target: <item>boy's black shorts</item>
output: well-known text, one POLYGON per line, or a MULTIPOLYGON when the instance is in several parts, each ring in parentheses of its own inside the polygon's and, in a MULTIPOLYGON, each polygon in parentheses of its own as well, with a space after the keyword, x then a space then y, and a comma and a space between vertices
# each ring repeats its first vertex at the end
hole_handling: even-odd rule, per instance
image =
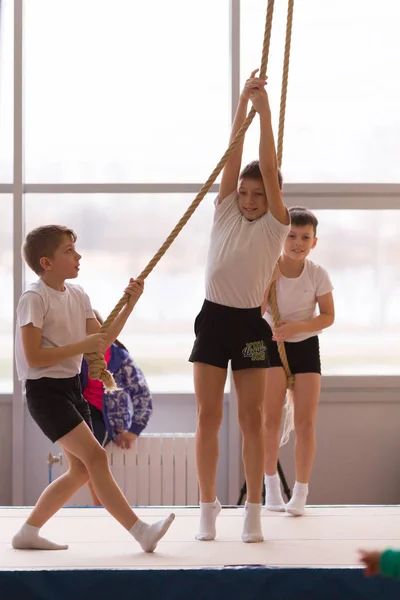
MULTIPOLYGON (((311 373, 316 373, 321 374, 321 366, 319 342, 318 336, 313 336, 303 341, 297 342, 284 342, 285 349, 290 369, 292 374, 311 373)), ((282 367, 282 363, 279 355, 277 342, 272 341, 272 332, 267 345, 270 364, 271 367, 282 367)))
POLYGON ((75 377, 58 379, 45 377, 39 379, 26 381, 26 396, 28 409, 32 417, 44 434, 54 443, 78 426, 84 420, 93 432, 89 405, 82 395, 80 378, 77 374, 75 377))
POLYGON ((232 370, 255 368, 269 368, 269 363, 267 351, 267 345, 271 334, 271 330, 261 314, 261 307, 246 309, 228 307, 205 300, 202 309, 196 318, 194 327, 196 338, 189 360, 191 362, 200 362, 226 369, 230 359, 232 370))

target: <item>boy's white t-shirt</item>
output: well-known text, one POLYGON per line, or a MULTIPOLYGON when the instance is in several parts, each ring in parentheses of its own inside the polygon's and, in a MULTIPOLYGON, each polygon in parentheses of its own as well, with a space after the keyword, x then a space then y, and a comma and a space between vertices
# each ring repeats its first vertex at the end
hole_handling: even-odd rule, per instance
MULTIPOLYGON (((282 321, 307 321, 313 319, 316 315, 316 310, 317 298, 326 294, 333 290, 333 286, 327 271, 322 267, 306 259, 303 270, 300 276, 296 278, 287 278, 281 274, 276 283, 277 303, 280 316, 282 321)), ((298 342, 320 334, 321 330, 310 333, 304 333, 298 334, 287 340, 289 342, 298 342)), ((273 319, 270 305, 268 304, 264 317, 272 329, 273 327, 273 319)))
POLYGON ((59 378, 65 378, 72 377, 81 372, 82 354, 70 358, 51 366, 33 368, 28 365, 22 344, 21 327, 31 323, 42 330, 41 347, 48 348, 60 347, 80 342, 86 338, 86 319, 96 318, 93 312, 89 297, 80 286, 67 283, 63 292, 52 289, 40 279, 30 285, 20 298, 17 309, 17 320, 15 354, 17 371, 19 380, 38 379, 42 377, 59 378))
POLYGON ((290 225, 283 225, 269 212, 254 221, 247 220, 242 214, 239 208, 237 190, 218 204, 217 198, 206 268, 206 299, 215 303, 236 308, 253 308, 261 306, 265 290, 269 283, 277 261, 281 253, 284 241, 290 230, 290 225))

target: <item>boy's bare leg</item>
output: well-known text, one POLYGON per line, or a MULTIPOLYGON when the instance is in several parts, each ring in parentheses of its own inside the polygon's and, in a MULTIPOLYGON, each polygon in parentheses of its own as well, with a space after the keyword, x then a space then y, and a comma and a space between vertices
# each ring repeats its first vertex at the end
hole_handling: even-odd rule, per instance
POLYGON ((14 537, 12 541, 13 547, 19 549, 27 548, 31 549, 54 550, 67 549, 69 545, 61 544, 57 544, 39 536, 39 530, 57 511, 65 505, 69 498, 89 480, 89 475, 83 463, 64 449, 64 453, 69 463, 69 467, 68 471, 55 480, 44 490, 31 514, 23 527, 14 537))
MULTIPOLYGON (((86 468, 96 494, 102 504, 131 534, 140 544, 143 550, 150 552, 154 551, 158 542, 166 533, 175 517, 172 513, 167 518, 152 525, 147 524, 140 520, 131 508, 115 481, 110 471, 106 451, 100 445, 84 421, 73 430, 59 440, 63 448, 82 462, 86 468)), ((36 523, 48 519, 51 511, 45 499, 39 499, 33 514, 36 523)))
POLYGON ((286 506, 286 511, 295 516, 300 516, 304 514, 305 506, 308 493, 308 486, 315 457, 316 451, 315 423, 320 391, 320 386, 321 378, 319 374, 315 373, 296 374, 295 384, 293 390, 295 434, 296 432, 295 449, 296 481, 291 499, 286 506))
POLYGON ((92 499, 93 506, 103 506, 97 497, 91 481, 89 479, 88 484, 89 489, 92 499))

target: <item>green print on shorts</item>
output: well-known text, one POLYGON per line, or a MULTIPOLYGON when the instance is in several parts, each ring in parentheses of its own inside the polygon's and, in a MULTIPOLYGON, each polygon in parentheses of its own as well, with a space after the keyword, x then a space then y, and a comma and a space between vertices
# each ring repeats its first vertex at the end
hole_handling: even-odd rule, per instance
POLYGON ((253 342, 248 342, 245 347, 242 351, 243 356, 246 358, 251 358, 252 361, 262 361, 266 360, 266 344, 262 341, 257 341, 253 342))

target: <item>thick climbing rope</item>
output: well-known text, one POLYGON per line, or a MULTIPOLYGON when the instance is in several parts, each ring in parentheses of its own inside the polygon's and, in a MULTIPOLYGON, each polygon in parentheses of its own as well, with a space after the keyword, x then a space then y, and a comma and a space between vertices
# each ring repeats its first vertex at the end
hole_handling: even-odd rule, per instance
MULTIPOLYGON (((185 213, 158 251, 137 278, 139 280, 145 280, 179 234, 211 187, 229 158, 241 141, 255 116, 256 112, 252 106, 246 119, 212 173, 195 198, 185 213)), ((90 377, 94 379, 98 379, 102 381, 106 390, 114 390, 116 386, 112 374, 107 370, 107 366, 102 353, 89 353, 84 355, 88 364, 90 377)), ((274 0, 268 0, 261 62, 259 74, 259 78, 265 78, 268 62, 274 6, 274 0)), ((103 333, 106 332, 127 302, 129 297, 129 294, 124 294, 113 310, 104 322, 99 332, 103 333)))
MULTIPOLYGON (((282 164, 284 131, 288 82, 291 44, 292 28, 294 4, 294 0, 288 0, 288 7, 286 29, 284 59, 281 92, 279 121, 277 147, 277 158, 278 166, 280 169, 282 164)), ((285 404, 285 413, 280 444, 282 447, 289 439, 290 434, 294 427, 294 410, 292 390, 294 386, 295 378, 290 369, 286 353, 284 342, 277 342, 279 355, 287 378, 287 386, 288 392, 285 404)), ((273 318, 274 326, 277 327, 281 320, 277 303, 276 290, 276 280, 270 285, 269 296, 269 301, 273 318)))
MULTIPOLYGON (((289 0, 287 17, 285 47, 280 106, 279 125, 278 131, 277 154, 278 167, 280 168, 282 164, 284 130, 289 69, 291 43, 292 25, 293 18, 294 0, 289 0)), ((278 342, 278 350, 285 373, 287 377, 287 386, 290 391, 293 387, 295 378, 291 373, 285 349, 284 342, 278 342)), ((277 303, 276 292, 276 280, 270 285, 269 298, 275 328, 280 324, 280 316, 277 303)))

